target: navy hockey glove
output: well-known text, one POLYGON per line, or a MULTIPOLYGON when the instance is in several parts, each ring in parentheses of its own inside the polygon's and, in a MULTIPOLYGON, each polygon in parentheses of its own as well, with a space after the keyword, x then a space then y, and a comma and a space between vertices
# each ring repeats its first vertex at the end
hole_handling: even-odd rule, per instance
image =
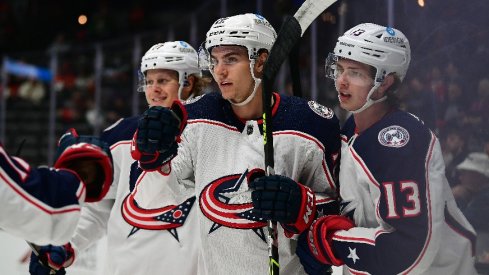
POLYGON ((32 251, 29 268, 29 273, 35 275, 47 275, 51 274, 62 275, 66 274, 65 268, 69 266, 73 263, 74 259, 74 251, 69 243, 62 246, 51 246, 53 245, 41 246, 39 249, 39 255, 37 255, 32 251))
POLYGON ((295 234, 299 234, 309 227, 315 217, 316 213, 315 196, 311 189, 301 184, 297 183, 292 179, 279 175, 271 175, 257 178, 250 183, 250 187, 253 191, 252 192, 253 213, 259 217, 267 220, 271 220, 280 222, 288 235, 295 234))
POLYGON ((180 102, 174 101, 170 109, 165 107, 157 106, 150 107, 147 111, 144 112, 143 117, 138 124, 138 128, 133 138, 131 149, 131 154, 134 160, 138 160, 141 168, 146 171, 152 171, 160 169, 162 165, 168 162, 177 155, 178 143, 180 140, 180 136, 186 126, 187 116, 185 109, 180 102))
POLYGON ((348 230, 356 225, 347 217, 336 215, 332 215, 328 216, 324 216, 318 219, 312 224, 310 229, 302 234, 299 238, 296 253, 305 269, 307 266, 312 272, 321 268, 321 265, 332 265, 339 266, 344 264, 342 260, 334 255, 332 245, 332 239, 335 232, 341 230, 348 230))
POLYGON ((299 235, 298 242, 296 250, 296 254, 297 254, 303 267, 307 274, 312 275, 319 275, 332 274, 331 265, 321 263, 321 262, 316 259, 310 250, 307 241, 307 237, 308 233, 307 231, 299 235))
POLYGON ((93 136, 79 136, 74 128, 70 128, 59 140, 54 167, 68 169, 74 171, 86 185, 86 202, 91 202, 100 201, 106 195, 113 180, 113 164, 110 149, 107 143, 93 136))

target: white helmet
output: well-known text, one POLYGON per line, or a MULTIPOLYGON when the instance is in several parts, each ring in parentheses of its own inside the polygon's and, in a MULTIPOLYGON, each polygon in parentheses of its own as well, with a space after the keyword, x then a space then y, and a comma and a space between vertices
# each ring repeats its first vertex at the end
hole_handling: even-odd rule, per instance
POLYGON ((205 47, 209 53, 212 47, 222 45, 239 45, 247 48, 250 60, 257 58, 259 49, 265 49, 269 51, 275 41, 277 34, 272 26, 263 16, 250 13, 217 19, 206 34, 206 42, 205 47))
POLYGON ((179 99, 181 99, 181 92, 189 76, 193 74, 201 74, 198 65, 198 58, 197 53, 193 47, 184 41, 173 41, 171 42, 159 43, 152 46, 143 56, 141 62, 141 72, 144 76, 147 70, 154 69, 164 69, 173 70, 178 73, 179 83, 180 85, 178 93, 179 99))
POLYGON ((376 68, 376 74, 374 80, 374 86, 369 93, 366 104, 358 110, 352 111, 354 113, 362 111, 374 103, 382 101, 387 97, 374 101, 370 99, 371 94, 378 88, 383 81, 385 76, 395 72, 402 82, 408 69, 411 57, 409 42, 405 35, 399 30, 389 27, 385 27, 371 23, 362 23, 346 31, 344 35, 339 37, 334 50, 334 54, 330 54, 326 62, 326 72, 328 77, 333 77, 334 69, 331 65, 336 62, 339 58, 345 58, 366 64, 376 68))
POLYGON ((251 75, 255 83, 252 93, 242 102, 230 102, 237 106, 243 106, 250 102, 253 98, 262 80, 254 76, 253 68, 257 57, 260 50, 264 49, 269 52, 277 36, 276 32, 272 26, 263 16, 251 13, 247 13, 219 19, 215 21, 206 35, 205 49, 210 71, 213 75, 212 63, 210 60, 210 53, 213 47, 223 45, 236 45, 245 47, 248 52, 248 57, 250 61, 250 69, 251 75))

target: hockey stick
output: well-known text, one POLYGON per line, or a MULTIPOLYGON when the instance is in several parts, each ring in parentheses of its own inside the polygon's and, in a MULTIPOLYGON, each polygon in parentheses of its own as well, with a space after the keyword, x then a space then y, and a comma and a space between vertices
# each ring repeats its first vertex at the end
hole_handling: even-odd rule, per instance
POLYGON ((289 62, 289 66, 292 84, 292 94, 297 97, 302 97, 302 89, 300 71, 300 66, 299 62, 300 54, 300 43, 296 43, 296 44, 291 51, 288 58, 289 62))
MULTIPOLYGON (((294 16, 286 19, 279 32, 276 40, 271 50, 267 61, 265 65, 262 79, 263 83, 263 90, 262 94, 263 102, 263 131, 266 175, 274 175, 274 160, 272 122, 272 101, 272 90, 275 77, 282 64, 314 19, 335 2, 337 0, 306 0, 297 11, 294 16)), ((279 261, 277 231, 277 221, 268 221, 268 228, 269 264, 269 275, 279 275, 279 261)))

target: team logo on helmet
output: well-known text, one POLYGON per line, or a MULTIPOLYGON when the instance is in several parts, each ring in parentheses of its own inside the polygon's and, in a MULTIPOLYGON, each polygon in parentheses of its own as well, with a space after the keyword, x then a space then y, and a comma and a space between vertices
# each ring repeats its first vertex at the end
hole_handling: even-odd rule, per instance
POLYGON ((334 114, 333 110, 320 104, 312 100, 308 102, 309 107, 317 114, 324 118, 331 119, 334 115, 334 114))
POLYGON ((384 146, 389 147, 399 148, 405 146, 409 141, 409 134, 407 130, 400 126, 394 125, 385 128, 380 131, 378 135, 378 140, 380 144, 384 146))
POLYGON ((214 222, 209 231, 211 233, 223 226, 231 228, 242 229, 252 229, 262 240, 266 242, 265 236, 262 228, 266 225, 266 221, 255 216, 252 212, 253 207, 251 200, 251 194, 246 184, 244 184, 248 170, 241 174, 235 174, 222 177, 208 184, 202 191, 199 198, 201 211, 208 219, 214 222))
POLYGON ((352 30, 351 35, 355 36, 359 36, 364 33, 365 33, 365 30, 363 29, 357 29, 353 31, 352 30))
POLYGON ((391 27, 386 27, 386 32, 392 36, 396 35, 395 34, 395 30, 391 27))

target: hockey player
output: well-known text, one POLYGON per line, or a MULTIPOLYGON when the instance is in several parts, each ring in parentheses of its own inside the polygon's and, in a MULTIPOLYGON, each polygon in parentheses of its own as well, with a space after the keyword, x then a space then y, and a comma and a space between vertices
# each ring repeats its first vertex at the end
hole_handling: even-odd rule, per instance
MULTIPOLYGON (((101 137, 110 144, 115 169, 114 180, 108 195, 104 200, 87 208, 82 215, 77 229, 70 243, 74 252, 50 262, 51 269, 58 270, 56 274, 64 274, 64 268, 70 265, 75 255, 81 252, 107 234, 107 256, 103 274, 129 274, 133 275, 166 274, 195 274, 197 265, 198 241, 195 237, 195 197, 193 193, 182 188, 178 185, 169 185, 154 181, 144 182, 145 189, 140 189, 140 183, 145 177, 146 173, 139 168, 137 163, 131 156, 131 141, 141 116, 137 116, 120 120, 105 130, 101 137)), ((141 71, 144 76, 144 83, 141 90, 145 92, 146 99, 149 106, 169 107, 174 100, 191 98, 199 95, 208 81, 201 78, 197 60, 197 52, 185 41, 173 41, 154 45, 143 55, 141 63, 141 71)), ((31 260, 30 274, 47 274, 48 269, 39 264, 37 260, 31 260)), ((62 254, 65 247, 50 247, 42 253, 50 256, 62 254)))
POLYGON ((340 172, 341 196, 342 216, 327 216, 317 219, 306 234, 301 236, 297 253, 311 275, 324 264, 344 265, 346 274, 476 274, 474 267, 474 230, 457 207, 444 174, 444 164, 438 139, 418 118, 397 108, 395 91, 405 76, 410 62, 411 54, 408 39, 397 29, 368 23, 355 26, 338 39, 334 52, 326 60, 326 75, 334 79, 341 107, 353 113, 343 127, 340 172))
POLYGON ((13 235, 37 244, 65 244, 73 234, 80 216, 80 210, 84 203, 98 201, 105 196, 112 181, 112 163, 108 145, 93 137, 80 136, 72 129, 63 136, 58 147, 57 160, 53 168, 45 167, 34 168, 20 158, 9 156, 0 143, 0 200, 3 204, 0 208, 0 228, 13 235))
POLYGON ((193 188, 197 199, 199 226, 194 229, 198 231, 202 248, 198 274, 266 274, 268 270, 268 257, 266 235, 266 226, 268 218, 281 222, 278 232, 281 274, 305 274, 294 252, 294 239, 287 238, 307 228, 314 218, 317 208, 330 205, 336 196, 334 169, 340 146, 339 123, 332 110, 316 103, 298 98, 273 93, 273 123, 275 155, 275 176, 252 181, 264 167, 264 154, 262 136, 262 88, 261 79, 264 65, 277 33, 264 17, 253 14, 242 14, 216 20, 207 33, 204 47, 209 63, 209 69, 221 92, 208 94, 184 106, 175 104, 171 110, 151 107, 139 125, 135 136, 133 156, 140 161, 141 167, 149 172, 139 185, 143 189, 146 180, 171 185, 175 179, 183 186, 193 188), (281 201, 272 200, 276 195, 281 201), (177 140, 181 141, 177 151, 177 140))

